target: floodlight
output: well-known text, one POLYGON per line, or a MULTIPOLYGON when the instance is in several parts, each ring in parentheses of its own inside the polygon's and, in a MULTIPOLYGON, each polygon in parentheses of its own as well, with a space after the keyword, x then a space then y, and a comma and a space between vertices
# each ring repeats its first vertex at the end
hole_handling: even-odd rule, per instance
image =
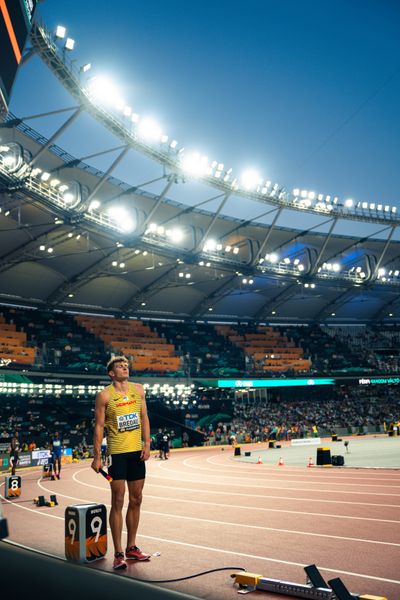
POLYGON ((65 50, 73 51, 75 44, 75 40, 71 38, 67 38, 64 46, 65 50))
POLYGON ((339 263, 334 263, 332 266, 332 270, 335 272, 339 272, 341 267, 339 263))
POLYGON ((44 251, 45 251, 46 248, 45 245, 40 245, 39 250, 44 251))
POLYGON ((206 241, 203 249, 205 250, 203 251, 214 251, 216 248, 216 244, 215 240, 211 239, 210 239, 206 241))
POLYGON ((290 258, 286 257, 284 259, 284 263, 286 264, 290 264, 290 258))
POLYGON ((182 157, 181 161, 181 165, 183 169, 187 171, 196 175, 202 175, 206 172, 208 165, 208 158, 205 156, 201 156, 196 152, 182 157))
POLYGON ((389 205, 385 205, 384 210, 385 212, 389 212, 390 208, 389 205))
POLYGON ((112 261, 112 266, 114 267, 118 266, 118 262, 116 261, 112 261))
POLYGON ((95 210, 99 208, 101 204, 100 201, 95 199, 96 200, 92 200, 89 206, 88 210, 90 211, 95 210))
POLYGON ((132 108, 130 106, 126 106, 123 108, 123 112, 124 116, 128 116, 127 117, 131 116, 132 112, 132 108))
POLYGON ((353 200, 351 199, 346 199, 345 202, 345 206, 349 208, 353 206, 353 200))
POLYGON ((247 284, 247 279, 245 278, 243 278, 242 281, 243 284, 247 284))
POLYGON ((397 207, 393 206, 392 209, 392 213, 396 213, 397 211, 397 207))
POLYGON ((249 169, 242 174, 240 180, 241 185, 247 190, 251 190, 255 188, 257 185, 259 178, 259 176, 257 172, 251 169, 249 169))
POLYGON ((303 264, 299 264, 298 266, 298 270, 300 271, 304 271, 304 266, 303 264))
POLYGON ((223 247, 222 244, 221 245, 220 243, 216 245, 216 249, 217 251, 221 251, 223 247))
POLYGON ((362 202, 362 209, 367 209, 368 207, 368 203, 366 202, 362 202))
POLYGON ((225 247, 225 252, 229 253, 231 251, 231 247, 232 246, 228 245, 225 247))
POLYGON ((191 274, 190 273, 186 273, 185 276, 186 279, 190 279, 191 278, 191 274))
POLYGON ((172 140, 171 144, 170 142, 170 147, 171 149, 175 149, 177 146, 178 142, 176 140, 172 140))
POLYGON ((50 247, 47 249, 48 253, 53 253, 53 249, 54 248, 50 247))
POLYGON ((162 135, 161 138, 161 143, 167 143, 168 139, 168 135, 162 135))
POLYGON ((108 105, 116 106, 119 101, 122 105, 122 101, 120 99, 120 94, 118 89, 110 78, 104 75, 100 76, 96 76, 90 79, 88 86, 88 92, 93 98, 95 100, 108 105))
POLYGON ((275 263, 277 262, 279 258, 277 254, 275 253, 271 253, 269 256, 269 260, 271 263, 275 263))
POLYGON ((91 63, 87 63, 81 67, 81 71, 85 73, 90 70, 92 66, 91 63))
POLYGON ((184 276, 184 273, 182 272, 181 272, 177 275, 181 278, 185 277, 184 276))
POLYGON ((55 32, 55 36, 60 39, 62 39, 65 37, 66 33, 66 29, 64 26, 58 25, 55 32))
POLYGON ((127 213, 126 209, 122 207, 118 207, 114 206, 109 208, 107 212, 112 220, 125 232, 129 232, 134 229, 135 225, 131 216, 127 213))
POLYGON ((138 129, 138 135, 144 139, 149 141, 153 141, 160 140, 162 134, 161 130, 159 126, 153 119, 149 118, 145 118, 139 122, 138 129))
POLYGON ((174 242, 178 243, 182 241, 184 237, 184 232, 179 228, 175 228, 171 230, 171 238, 172 238, 174 242))
POLYGON ((239 253, 239 249, 238 247, 234 247, 233 250, 233 254, 237 255, 239 253))
POLYGON ((382 276, 386 274, 386 272, 385 268, 380 268, 378 271, 378 276, 382 276))
POLYGON ((120 268, 125 268, 125 263, 123 262, 122 261, 119 265, 120 268))
POLYGON ((74 200, 74 194, 71 192, 67 192, 63 194, 63 199, 65 203, 69 204, 73 202, 74 200))
POLYGON ((43 172, 41 176, 41 180, 45 182, 47 182, 49 179, 51 175, 51 174, 47 172, 43 172))

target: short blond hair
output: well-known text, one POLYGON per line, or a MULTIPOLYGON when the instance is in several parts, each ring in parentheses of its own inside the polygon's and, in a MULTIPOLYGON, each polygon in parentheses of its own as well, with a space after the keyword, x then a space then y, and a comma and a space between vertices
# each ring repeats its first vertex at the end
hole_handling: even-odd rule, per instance
POLYGON ((124 356, 114 356, 108 361, 107 366, 107 373, 109 373, 113 368, 114 364, 120 362, 124 362, 128 364, 129 366, 129 362, 128 359, 124 356))

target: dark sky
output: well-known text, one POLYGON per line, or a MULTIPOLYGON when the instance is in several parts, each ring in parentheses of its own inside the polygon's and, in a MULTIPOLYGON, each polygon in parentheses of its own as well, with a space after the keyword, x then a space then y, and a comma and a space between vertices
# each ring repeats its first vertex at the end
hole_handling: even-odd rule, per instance
MULTIPOLYGON (((91 61, 94 73, 108 72, 120 86, 125 100, 140 114, 155 117, 166 133, 188 149, 196 150, 233 168, 237 175, 250 166, 290 190, 298 187, 347 198, 400 205, 398 189, 400 114, 400 1, 392 0, 168 0, 125 1, 93 0, 48 0, 40 5, 40 14, 49 30, 62 23, 77 43, 73 55, 79 65, 91 61)), ((10 109, 19 116, 73 104, 58 85, 49 85, 44 67, 35 58, 20 70, 14 89, 10 109), (42 87, 39 108, 28 91, 42 87)), ((39 121, 31 125, 40 130, 39 121)))

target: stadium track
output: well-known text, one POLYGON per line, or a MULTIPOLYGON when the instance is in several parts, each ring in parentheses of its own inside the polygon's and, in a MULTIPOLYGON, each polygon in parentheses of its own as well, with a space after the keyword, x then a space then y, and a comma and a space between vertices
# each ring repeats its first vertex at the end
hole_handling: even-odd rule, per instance
MULTIPOLYGON (((304 565, 315 563, 326 580, 339 576, 351 592, 385 596, 390 600, 398 600, 400 596, 400 471, 386 469, 330 469, 268 465, 241 462, 234 458, 232 449, 214 448, 173 452, 169 461, 161 461, 152 456, 149 461, 137 544, 148 553, 161 552, 148 563, 130 563, 120 577, 135 577, 151 580, 176 578, 219 567, 238 566, 267 577, 305 583, 304 565)), ((64 557, 64 513, 66 506, 87 502, 103 503, 110 508, 110 489, 106 480, 92 471, 89 461, 63 466, 61 481, 42 480, 40 470, 18 471, 22 478, 22 494, 18 500, 2 500, 3 512, 10 530, 9 541, 55 556, 64 557), (32 501, 35 496, 57 494, 59 506, 37 508, 32 501)), ((237 592, 227 571, 164 586, 202 598, 225 600, 236 598, 237 592)), ((91 569, 112 570, 112 544, 110 531, 107 558, 91 565, 91 569)), ((264 599, 277 599, 278 595, 262 593, 264 599)))

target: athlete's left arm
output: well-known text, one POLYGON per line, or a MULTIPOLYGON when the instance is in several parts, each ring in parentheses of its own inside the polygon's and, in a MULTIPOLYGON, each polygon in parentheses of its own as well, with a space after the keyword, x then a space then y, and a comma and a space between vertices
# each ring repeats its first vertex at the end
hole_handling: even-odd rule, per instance
POLYGON ((139 385, 138 386, 142 398, 141 403, 141 421, 142 433, 143 447, 141 455, 141 460, 147 460, 150 456, 150 425, 147 410, 145 395, 143 386, 139 385))

